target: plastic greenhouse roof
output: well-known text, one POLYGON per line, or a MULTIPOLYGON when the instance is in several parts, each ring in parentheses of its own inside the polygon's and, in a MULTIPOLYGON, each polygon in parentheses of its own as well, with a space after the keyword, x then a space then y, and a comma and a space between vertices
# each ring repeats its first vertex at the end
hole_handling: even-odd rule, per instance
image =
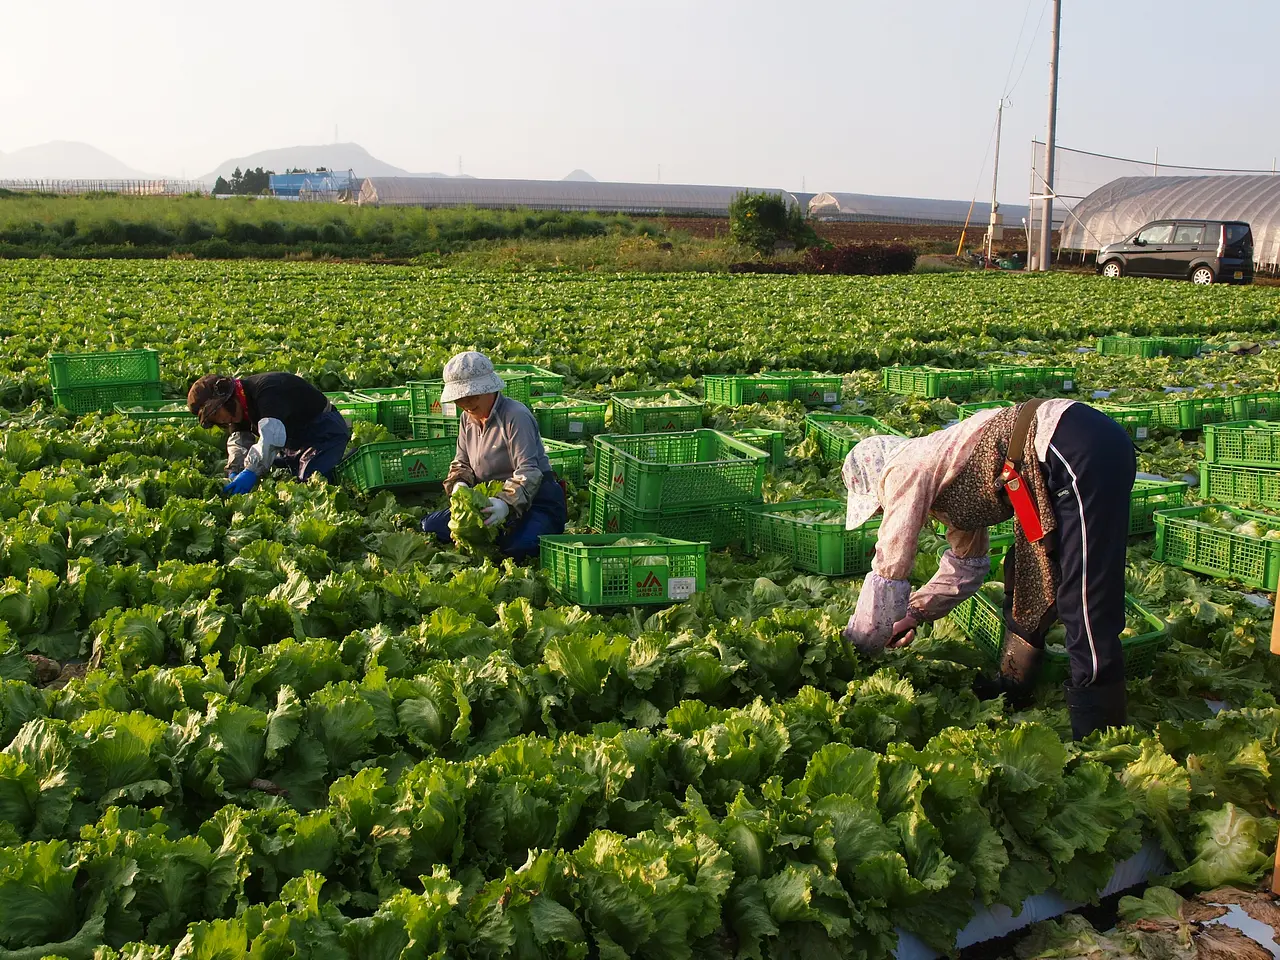
MULTIPOLYGON (((989 221, 990 203, 974 203, 970 215, 970 202, 962 201, 869 195, 846 193, 820 193, 809 202, 808 212, 810 217, 880 222, 964 224, 967 218, 971 225, 983 226, 989 221)), ((1029 217, 1029 209, 1026 205, 1002 204, 998 207, 1006 227, 1019 227, 1023 218, 1029 217)), ((1054 224, 1061 222, 1063 215, 1060 205, 1055 205, 1054 224)))
POLYGON ((791 205, 797 201, 783 190, 703 185, 455 178, 401 177, 373 177, 363 181, 358 199, 359 204, 437 207, 462 206, 571 210, 648 214, 669 213, 702 213, 727 215, 730 200, 742 192, 781 194, 791 205))
POLYGON ((1114 180, 1097 189, 1078 204, 1062 230, 1062 248, 1074 250, 1095 251, 1103 245, 1125 239, 1149 221, 1182 217, 1197 219, 1241 220, 1250 223, 1254 238, 1255 264, 1275 267, 1280 260, 1280 176, 1262 175, 1126 177, 1114 180))

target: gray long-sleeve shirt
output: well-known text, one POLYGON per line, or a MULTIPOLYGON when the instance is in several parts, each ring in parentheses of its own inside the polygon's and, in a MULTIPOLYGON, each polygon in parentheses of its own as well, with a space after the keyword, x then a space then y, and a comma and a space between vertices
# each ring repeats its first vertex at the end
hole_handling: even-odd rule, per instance
POLYGON ((473 485, 478 482, 504 481, 504 488, 499 497, 507 502, 517 515, 523 513, 535 497, 544 477, 552 472, 535 417, 525 405, 499 394, 487 419, 483 422, 465 412, 461 418, 456 453, 445 482, 445 489, 451 492, 457 482, 473 485))

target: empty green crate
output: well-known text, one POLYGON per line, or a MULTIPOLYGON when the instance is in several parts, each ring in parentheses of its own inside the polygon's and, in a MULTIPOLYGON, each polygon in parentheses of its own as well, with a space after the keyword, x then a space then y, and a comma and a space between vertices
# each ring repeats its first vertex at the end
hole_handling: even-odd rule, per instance
POLYGON ((1146 411, 1148 415, 1148 430, 1164 429, 1177 431, 1182 429, 1183 411, 1179 401, 1158 401, 1127 403, 1109 404, 1109 409, 1120 411, 1130 411, 1137 410, 1146 411))
POLYGON ((841 401, 842 387, 842 379, 839 375, 825 374, 809 371, 789 371, 779 375, 787 377, 790 388, 790 399, 811 407, 837 404, 841 401))
POLYGON ((1196 337, 1165 337, 1156 337, 1159 342, 1161 353, 1170 356, 1185 358, 1195 357, 1199 354, 1203 345, 1203 339, 1196 337))
POLYGON ((410 390, 408 386, 363 388, 354 392, 354 398, 377 402, 377 422, 397 437, 406 438, 412 436, 410 390))
POLYGON ((1264 420, 1269 421, 1280 420, 1280 390, 1239 395, 1229 398, 1229 413, 1231 421, 1254 420, 1264 420))
POLYGON ((1280 468, 1280 424, 1266 421, 1240 421, 1226 423, 1208 424, 1204 427, 1205 461, 1224 465, 1280 468))
MULTIPOLYGON (((539 431, 544 438, 562 441, 588 440, 592 437, 605 431, 605 421, 609 403, 586 400, 579 401, 570 406, 548 406, 535 399, 530 406, 539 424, 539 431)), ((563 400, 572 398, 553 398, 563 400)))
POLYGON ((495 365, 495 370, 502 378, 528 376, 529 399, 542 396, 555 396, 563 393, 565 377, 550 370, 531 364, 512 363, 495 365))
POLYGON ((62 388, 134 384, 145 381, 158 382, 160 378, 158 352, 150 348, 131 350, 82 353, 55 353, 48 356, 51 385, 56 389, 62 388))
POLYGON ((619 434, 634 434, 664 432, 689 431, 698 429, 702 426, 703 406, 700 401, 676 389, 660 390, 631 391, 616 393, 610 397, 610 419, 612 432, 619 434), (652 406, 646 405, 645 401, 664 397, 677 401, 675 405, 652 406))
POLYGON ((628 435, 607 434, 595 438, 595 482, 629 505, 640 510, 683 509, 714 504, 758 500, 761 494, 767 456, 755 447, 714 430, 702 429, 686 432, 628 435))
POLYGON ((162 386, 157 380, 144 382, 107 384, 54 388, 53 395, 55 404, 75 414, 84 414, 97 411, 112 412, 117 403, 132 404, 162 401, 162 386))
POLYGON ((372 423, 378 423, 378 402, 371 400, 355 399, 353 394, 353 399, 331 399, 332 405, 343 417, 349 423, 363 422, 372 423))
POLYGON ((1224 422, 1230 418, 1230 404, 1228 398, 1220 396, 1212 397, 1188 398, 1177 401, 1179 412, 1179 424, 1182 430, 1200 429, 1207 424, 1224 422))
POLYGON ((846 530, 844 520, 846 505, 841 500, 815 499, 751 505, 746 508, 746 527, 745 552, 753 556, 772 554, 788 556, 796 569, 832 576, 852 575, 870 570, 875 551, 880 518, 876 518, 853 530, 846 530), (805 520, 802 514, 826 510, 837 517, 831 520, 805 520))
POLYGON ((1096 408, 1121 425, 1133 440, 1140 441, 1148 439, 1150 431, 1152 412, 1149 408, 1101 405, 1096 408))
POLYGON ((1156 510, 1174 509, 1184 506, 1188 485, 1183 481, 1173 481, 1137 479, 1131 492, 1130 503, 1129 535, 1136 535, 1154 532, 1155 528, 1154 514, 1156 510))
POLYGON ((745 537, 745 513, 741 504, 720 505, 683 510, 638 510, 624 503, 605 488, 591 483, 588 514, 590 528, 598 533, 621 534, 653 534, 691 541, 706 541, 716 550, 733 543, 741 543, 745 537))
POLYGON ((1103 356, 1119 356, 1145 358, 1152 358, 1158 356, 1160 352, 1160 346, 1155 337, 1105 336, 1098 339, 1098 353, 1103 356))
POLYGON ((992 389, 1002 393, 1031 393, 1047 390, 1069 392, 1075 390, 1076 372, 1075 367, 1022 365, 997 365, 989 369, 992 389))
POLYGON ((441 482, 445 479, 456 449, 456 442, 448 437, 437 440, 396 440, 363 445, 350 454, 338 465, 337 472, 340 479, 352 483, 363 492, 390 487, 422 486, 441 482))
POLYGON ((989 409, 996 409, 1013 406, 1015 402, 1011 400, 993 400, 978 402, 958 404, 958 419, 963 420, 979 412, 989 409))
POLYGON ((933 399, 947 397, 956 398, 969 396, 973 393, 993 388, 990 371, 983 369, 947 369, 924 367, 891 366, 882 369, 883 387, 887 392, 909 395, 915 395, 933 399))
POLYGON ((559 477, 581 487, 585 482, 585 446, 544 438, 543 442, 550 464, 559 477))
POLYGON ((1266 526, 1277 524, 1279 518, 1218 504, 1156 511, 1156 547, 1154 556, 1156 560, 1197 572, 1237 582, 1274 593, 1280 580, 1280 539, 1266 539, 1219 528, 1198 521, 1197 517, 1208 507, 1229 513, 1240 521, 1255 520, 1266 526))
MULTIPOLYGON (((411 381, 407 386, 410 392, 410 414, 415 417, 456 415, 458 411, 456 403, 441 401, 445 381, 439 380, 411 381)), ((508 373, 503 379, 505 383, 502 394, 527 405, 530 403, 530 378, 528 374, 520 373, 508 373)))
POLYGON ((770 459, 770 466, 777 467, 784 465, 786 460, 786 454, 785 435, 783 431, 763 428, 746 428, 725 431, 730 436, 767 453, 770 459))
POLYGON ((116 401, 113 406, 114 411, 134 420, 155 421, 196 421, 196 417, 190 411, 185 401, 180 399, 155 401, 116 401))
POLYGON ((762 373, 753 375, 708 375, 703 377, 703 391, 705 401, 710 404, 735 407, 750 404, 790 400, 791 384, 786 378, 775 374, 762 373))
POLYGON ((1280 469, 1262 469, 1201 462, 1200 467, 1200 479, 1199 494, 1206 499, 1240 505, 1258 505, 1269 509, 1280 510, 1280 469))
POLYGON ((456 438, 460 431, 460 422, 458 416, 410 416, 410 433, 412 438, 421 440, 432 439, 438 439, 446 437, 456 438))
POLYGON ((628 535, 597 534, 593 535, 553 535, 540 537, 541 566, 554 590, 566 601, 585 607, 648 605, 680 602, 706 589, 708 544, 651 535, 644 537, 651 542, 641 545, 618 545, 617 541, 628 535))
POLYGON ((842 432, 841 425, 854 428, 865 435, 880 434, 903 435, 877 419, 868 416, 840 414, 812 413, 805 417, 805 436, 814 436, 826 459, 838 462, 843 460, 858 441, 842 432))

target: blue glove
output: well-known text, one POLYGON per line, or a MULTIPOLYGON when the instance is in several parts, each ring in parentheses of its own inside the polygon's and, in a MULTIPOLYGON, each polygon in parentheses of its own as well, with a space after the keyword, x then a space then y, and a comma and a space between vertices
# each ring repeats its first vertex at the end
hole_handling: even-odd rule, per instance
POLYGON ((255 488, 258 481, 257 474, 251 470, 243 470, 234 476, 231 481, 224 487, 222 492, 224 496, 249 493, 255 488))

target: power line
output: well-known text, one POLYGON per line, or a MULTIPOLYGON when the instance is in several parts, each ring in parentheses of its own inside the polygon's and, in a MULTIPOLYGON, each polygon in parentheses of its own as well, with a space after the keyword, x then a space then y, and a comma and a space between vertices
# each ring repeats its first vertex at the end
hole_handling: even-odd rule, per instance
POLYGON ((1010 96, 1017 87, 1021 80, 1033 51, 1036 39, 1040 28, 1049 5, 1049 0, 1045 0, 1035 28, 1030 39, 1027 52, 1017 78, 1014 82, 1013 86, 1008 88, 1008 91, 1005 96, 1010 96))
POLYGON ((1003 89, 1008 89, 1009 80, 1012 75, 1018 52, 1029 15, 1031 7, 1035 0, 1028 0, 1020 28, 1018 36, 1013 47, 1009 66, 1003 86, 1003 89))

